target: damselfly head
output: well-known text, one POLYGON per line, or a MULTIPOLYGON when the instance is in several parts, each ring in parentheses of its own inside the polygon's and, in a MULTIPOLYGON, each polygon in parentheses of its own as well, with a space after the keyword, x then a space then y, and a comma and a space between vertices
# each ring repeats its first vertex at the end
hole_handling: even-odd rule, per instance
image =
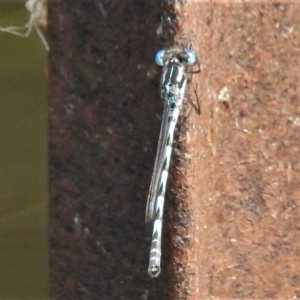
POLYGON ((165 50, 160 50, 156 53, 155 60, 156 64, 159 66, 163 66, 164 64, 163 60, 165 52, 165 50))
POLYGON ((175 49, 161 50, 160 50, 156 53, 155 60, 156 64, 160 66, 165 66, 172 62, 173 63, 180 63, 185 65, 186 66, 191 66, 197 63, 198 59, 196 54, 193 50, 189 49, 184 49, 184 50, 176 48, 175 49))
POLYGON ((187 65, 191 66, 192 65, 196 64, 197 60, 197 56, 196 56, 195 52, 190 49, 185 49, 184 51, 186 55, 186 61, 187 65))

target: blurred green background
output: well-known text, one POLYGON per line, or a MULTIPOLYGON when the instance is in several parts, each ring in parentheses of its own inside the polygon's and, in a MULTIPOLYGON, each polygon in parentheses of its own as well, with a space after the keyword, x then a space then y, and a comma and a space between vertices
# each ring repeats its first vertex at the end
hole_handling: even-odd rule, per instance
MULTIPOLYGON (((7 33, 0 32, 0 300, 21 299, 48 299, 48 254, 47 233, 48 227, 47 196, 47 108, 46 91, 47 69, 47 52, 35 31, 29 38, 23 38, 7 33)), ((29 15, 24 6, 25 1, 13 0, 0 1, 0 26, 23 25, 28 21, 29 15)))

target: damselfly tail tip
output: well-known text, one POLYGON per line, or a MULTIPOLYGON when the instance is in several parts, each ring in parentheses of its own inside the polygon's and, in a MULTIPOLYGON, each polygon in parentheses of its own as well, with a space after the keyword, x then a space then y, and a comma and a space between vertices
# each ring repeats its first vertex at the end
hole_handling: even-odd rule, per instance
POLYGON ((155 265, 150 265, 148 271, 149 276, 153 278, 158 277, 159 273, 160 275, 160 271, 161 271, 159 266, 155 265))

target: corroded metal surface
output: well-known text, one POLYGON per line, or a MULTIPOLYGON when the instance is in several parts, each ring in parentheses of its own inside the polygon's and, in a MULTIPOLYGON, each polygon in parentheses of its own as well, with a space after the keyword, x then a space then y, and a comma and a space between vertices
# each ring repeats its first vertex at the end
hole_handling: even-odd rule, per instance
POLYGON ((289 298, 299 295, 299 171, 299 8, 297 4, 235 4, 229 5, 199 1, 163 1, 161 6, 159 1, 110 1, 99 2, 79 0, 65 1, 52 0, 49 7, 50 19, 49 32, 50 50, 50 135, 49 144, 50 166, 50 235, 51 299, 176 299, 289 298), (163 250, 163 272, 158 279, 152 280, 146 275, 150 233, 144 229, 144 212, 154 159, 162 105, 158 92, 159 73, 153 62, 154 53, 159 47, 173 45, 187 46, 192 41, 202 63, 202 74, 194 76, 189 86, 191 101, 195 101, 195 88, 201 103, 201 116, 196 115, 187 103, 178 137, 177 150, 173 158, 170 183, 173 191, 168 196, 165 218, 163 250))
POLYGON ((202 61, 203 73, 192 80, 198 83, 197 91, 201 100, 201 117, 191 114, 181 132, 182 142, 181 162, 178 173, 178 185, 185 187, 185 197, 177 197, 176 209, 170 215, 177 234, 173 233, 174 271, 180 287, 176 289, 174 299, 232 299, 236 298, 259 299, 285 299, 299 296, 300 247, 299 240, 300 197, 299 172, 299 103, 300 57, 299 4, 242 4, 228 5, 195 3, 191 1, 191 5, 181 8, 183 32, 195 32, 195 46, 202 61))

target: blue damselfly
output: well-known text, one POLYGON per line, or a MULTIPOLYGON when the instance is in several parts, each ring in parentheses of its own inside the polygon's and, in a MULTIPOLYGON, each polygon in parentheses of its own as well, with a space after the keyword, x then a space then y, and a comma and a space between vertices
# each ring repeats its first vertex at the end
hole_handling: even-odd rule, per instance
POLYGON ((152 221, 153 227, 148 273, 152 277, 157 277, 161 270, 160 264, 161 258, 161 247, 162 225, 163 211, 167 181, 173 145, 174 134, 180 111, 186 93, 187 77, 187 73, 200 73, 200 65, 196 53, 191 49, 185 49, 174 48, 167 50, 161 50, 157 52, 155 59, 157 65, 163 67, 161 82, 161 96, 164 102, 164 107, 160 132, 156 156, 147 203, 145 219, 147 223, 152 221), (197 70, 192 70, 192 66, 198 64, 197 70))

